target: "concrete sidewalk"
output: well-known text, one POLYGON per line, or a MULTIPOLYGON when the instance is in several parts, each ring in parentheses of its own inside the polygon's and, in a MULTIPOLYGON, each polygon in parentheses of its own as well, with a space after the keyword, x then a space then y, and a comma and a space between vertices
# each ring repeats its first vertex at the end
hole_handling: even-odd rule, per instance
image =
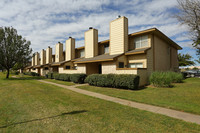
POLYGON ((200 124, 200 115, 197 115, 183 112, 174 110, 161 107, 145 104, 131 101, 118 98, 105 95, 89 91, 83 90, 75 87, 79 86, 83 86, 83 84, 70 86, 67 86, 55 83, 42 80, 38 80, 41 82, 50 84, 65 88, 72 91, 86 95, 94 97, 108 101, 114 102, 117 103, 128 106, 139 109, 147 111, 164 115, 174 118, 183 120, 188 122, 197 123, 195 124, 200 124))

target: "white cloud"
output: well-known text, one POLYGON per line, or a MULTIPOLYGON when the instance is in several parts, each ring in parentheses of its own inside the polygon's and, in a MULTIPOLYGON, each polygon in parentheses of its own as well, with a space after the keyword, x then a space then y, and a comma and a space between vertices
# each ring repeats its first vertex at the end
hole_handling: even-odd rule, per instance
POLYGON ((18 30, 18 33, 25 37, 32 42, 31 46, 35 52, 42 49, 46 49, 48 45, 55 48, 55 44, 59 41, 64 43, 66 39, 70 36, 76 38, 76 47, 84 45, 84 33, 89 27, 93 27, 98 29, 100 41, 104 40, 109 39, 109 24, 111 20, 114 20, 117 15, 123 15, 129 18, 129 33, 131 33, 149 28, 156 27, 164 33, 171 38, 175 38, 174 42, 175 41, 182 46, 189 46, 188 40, 186 36, 182 36, 187 30, 186 26, 180 25, 178 24, 177 20, 171 17, 173 12, 172 10, 177 4, 176 0, 169 0, 165 1, 157 0, 114 0, 116 1, 108 0, 41 0, 36 0, 32 1, 22 0, 1 0, 0 3, 1 12, 0 13, 0 26, 12 26, 18 30))

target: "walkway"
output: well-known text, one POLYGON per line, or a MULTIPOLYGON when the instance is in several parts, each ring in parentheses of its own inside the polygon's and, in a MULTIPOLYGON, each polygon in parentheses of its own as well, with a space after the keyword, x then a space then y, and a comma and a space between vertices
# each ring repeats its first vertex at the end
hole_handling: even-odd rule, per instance
POLYGON ((67 86, 55 83, 42 80, 38 80, 41 82, 50 84, 65 88, 72 91, 83 94, 94 97, 108 101, 114 102, 117 103, 128 106, 135 108, 136 108, 147 111, 164 115, 178 119, 184 120, 185 121, 194 123, 199 124, 200 124, 200 115, 197 115, 183 112, 174 110, 161 107, 159 107, 151 105, 140 103, 135 102, 118 98, 113 97, 97 93, 76 88, 78 86, 83 86, 83 84, 80 84, 71 86, 67 86))

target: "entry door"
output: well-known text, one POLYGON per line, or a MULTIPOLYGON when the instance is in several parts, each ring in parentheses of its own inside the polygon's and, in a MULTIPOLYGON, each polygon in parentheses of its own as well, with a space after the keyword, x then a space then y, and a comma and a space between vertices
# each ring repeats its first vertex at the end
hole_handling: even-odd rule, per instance
POLYGON ((102 74, 102 65, 100 63, 98 66, 98 70, 99 74, 102 74))

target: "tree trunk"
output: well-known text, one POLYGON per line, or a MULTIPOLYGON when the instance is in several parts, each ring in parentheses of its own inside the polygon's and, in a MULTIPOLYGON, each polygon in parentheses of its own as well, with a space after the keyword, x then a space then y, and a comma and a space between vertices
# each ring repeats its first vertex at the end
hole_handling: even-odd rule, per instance
POLYGON ((9 69, 7 69, 7 74, 6 78, 9 78, 9 69))

